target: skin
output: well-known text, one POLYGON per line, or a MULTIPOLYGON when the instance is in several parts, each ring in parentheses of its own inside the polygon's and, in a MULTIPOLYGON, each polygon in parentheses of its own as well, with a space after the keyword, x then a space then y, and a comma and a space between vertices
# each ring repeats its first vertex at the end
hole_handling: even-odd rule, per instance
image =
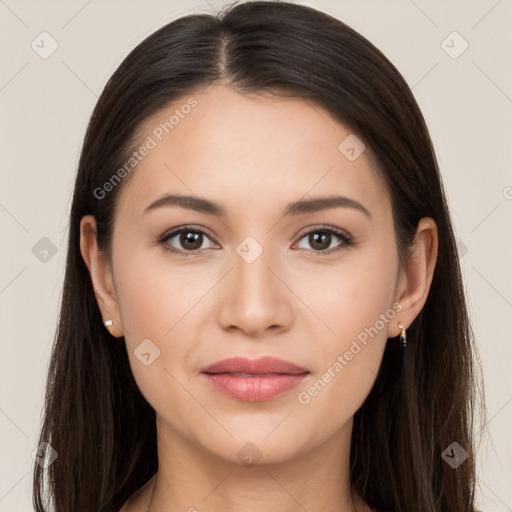
MULTIPOLYGON (((104 321, 113 318, 112 334, 125 340, 133 374, 142 393, 157 413, 159 472, 124 505, 122 512, 150 511, 298 511, 371 511, 356 494, 351 498, 349 479, 349 451, 353 416, 368 395, 375 379, 387 341, 400 334, 399 322, 407 328, 422 309, 428 294, 437 257, 437 228, 433 219, 423 218, 417 228, 415 250, 406 273, 399 266, 390 199, 364 152, 351 162, 337 148, 350 131, 332 119, 326 111, 303 100, 243 95, 226 86, 212 86, 193 96, 199 103, 138 165, 119 198, 114 229, 112 267, 97 248, 94 217, 83 217, 81 224, 81 252, 88 267, 104 321), (302 385, 266 402, 247 402, 229 398, 212 389, 199 373, 202 367, 231 356, 255 358, 268 354, 293 362, 311 372, 302 385), (398 301, 402 308, 307 405, 298 402, 298 393, 308 389, 350 348, 352 341, 398 301), (176 207, 165 207, 143 214, 145 207, 166 193, 190 194, 218 202, 227 210, 226 218, 176 207), (295 216, 283 216, 285 206, 293 201, 335 194, 355 199, 371 213, 371 219, 355 208, 341 207, 295 216), (171 229, 189 224, 206 232, 199 252, 188 257, 167 252, 163 245, 185 252, 192 250, 175 237, 160 244, 156 241, 171 229), (348 231, 357 243, 348 247, 335 235, 320 249, 313 246, 307 235, 325 225, 348 231), (235 251, 248 235, 255 238, 264 252, 250 264, 235 251), (146 337, 160 349, 160 356, 146 367, 133 352, 146 337), (256 465, 247 467, 236 454, 250 441, 262 456, 256 465), (343 250, 326 255, 322 251, 337 247, 343 250)), ((146 121, 142 129, 146 136, 190 97, 185 97, 146 121)))

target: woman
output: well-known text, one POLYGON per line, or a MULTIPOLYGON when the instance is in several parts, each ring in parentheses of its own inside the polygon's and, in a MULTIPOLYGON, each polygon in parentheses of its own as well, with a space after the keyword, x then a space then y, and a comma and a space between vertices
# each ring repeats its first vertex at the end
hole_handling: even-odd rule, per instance
MULTIPOLYGON (((377 48, 345 24, 310 7, 280 2, 251 2, 231 6, 217 16, 195 15, 178 19, 156 31, 132 51, 109 80, 92 115, 83 146, 74 191, 62 308, 49 372, 44 422, 40 439, 56 457, 48 467, 49 494, 56 511, 289 511, 466 512, 475 510, 475 451, 472 435, 474 379, 473 344, 452 226, 433 147, 424 119, 403 77, 377 48)), ((44 470, 38 463, 34 469, 34 504, 37 511, 48 510, 43 490, 44 470)))

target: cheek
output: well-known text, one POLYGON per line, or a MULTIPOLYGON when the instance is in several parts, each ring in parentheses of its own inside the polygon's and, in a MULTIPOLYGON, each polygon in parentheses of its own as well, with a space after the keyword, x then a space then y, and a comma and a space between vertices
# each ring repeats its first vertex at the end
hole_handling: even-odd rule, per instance
POLYGON ((319 364, 312 379, 300 390, 304 393, 299 401, 302 405, 311 405, 311 410, 320 411, 338 403, 336 421, 350 417, 362 404, 369 392, 377 375, 387 341, 388 325, 398 320, 397 310, 393 308, 397 263, 392 247, 386 249, 362 251, 344 260, 343 264, 333 267, 330 271, 310 276, 303 286, 304 302, 315 305, 311 309, 316 312, 327 329, 321 339, 322 349, 318 346, 319 364))
POLYGON ((127 333, 126 340, 132 343, 136 343, 145 338, 149 337, 160 338, 172 325, 172 318, 168 316, 168 312, 180 306, 176 293, 172 293, 173 289, 179 285, 179 275, 173 279, 153 266, 143 259, 132 257, 122 267, 119 277, 120 284, 118 301, 123 324, 127 333))
POLYGON ((387 340, 387 325, 396 314, 387 301, 388 293, 383 289, 379 290, 370 288, 363 294, 357 287, 351 288, 348 284, 344 290, 331 293, 330 306, 324 309, 324 320, 336 335, 328 333, 318 340, 316 352, 320 357, 311 378, 297 391, 297 401, 302 417, 312 424, 316 424, 315 431, 317 435, 327 437, 352 417, 361 406, 371 390, 379 370, 387 340))
POLYGON ((166 389, 172 388, 176 385, 170 374, 181 380, 181 375, 186 372, 185 365, 191 352, 197 349, 200 337, 195 335, 192 331, 197 323, 196 318, 201 311, 201 300, 210 289, 215 279, 205 266, 172 264, 166 254, 155 248, 138 250, 132 245, 129 258, 118 257, 116 264, 116 290, 128 355, 134 377, 141 391, 149 402, 168 393, 166 389))
MULTIPOLYGON (((338 263, 328 268, 322 267, 301 271, 300 285, 295 288, 303 299, 319 317, 327 329, 326 340, 329 344, 337 342, 341 348, 346 341, 357 337, 359 333, 372 326, 389 310, 393 302, 397 273, 397 260, 392 248, 374 246, 350 253, 338 263)), ((377 326, 382 332, 382 336, 387 337, 387 330, 380 321, 377 326)))
POLYGON ((211 286, 211 277, 197 265, 178 264, 174 256, 166 254, 164 248, 154 247, 143 247, 137 248, 132 246, 129 257, 119 257, 116 266, 118 300, 123 323, 127 329, 130 341, 134 343, 148 336, 163 341, 171 337, 173 332, 178 328, 182 319, 192 313, 194 306, 211 286))

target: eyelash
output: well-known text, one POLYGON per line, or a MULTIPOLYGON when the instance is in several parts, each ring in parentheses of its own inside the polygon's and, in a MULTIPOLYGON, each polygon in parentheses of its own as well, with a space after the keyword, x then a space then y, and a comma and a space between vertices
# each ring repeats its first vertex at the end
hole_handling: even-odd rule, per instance
MULTIPOLYGON (((342 230, 328 226, 321 225, 301 235, 299 241, 308 235, 319 232, 334 235, 340 239, 343 242, 333 249, 321 251, 307 250, 316 256, 330 255, 341 251, 355 244, 353 237, 346 232, 342 230)), ((203 230, 190 226, 184 225, 162 236, 158 241, 164 248, 166 250, 173 254, 187 257, 196 255, 202 250, 190 251, 185 251, 173 249, 167 242, 171 238, 184 232, 200 233, 211 239, 211 237, 203 230)))

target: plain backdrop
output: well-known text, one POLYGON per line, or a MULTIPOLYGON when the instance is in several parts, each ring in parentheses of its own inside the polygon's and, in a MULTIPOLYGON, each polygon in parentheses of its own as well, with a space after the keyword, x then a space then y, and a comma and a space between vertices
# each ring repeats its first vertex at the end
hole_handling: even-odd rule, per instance
MULTIPOLYGON (((112 0, 46 1, 0 0, 0 150, 0 226, 1 230, 0 301, 1 334, 0 387, 0 512, 31 511, 32 457, 40 427, 47 368, 56 325, 66 254, 68 217, 78 157, 89 116, 104 85, 124 57, 146 36, 181 15, 199 12, 214 13, 226 4, 217 0, 117 1, 112 0), (46 38, 45 51, 56 50, 43 59, 41 37, 46 38), (42 246, 55 248, 42 259, 39 250, 42 246)), ((512 359, 512 235, 512 0, 453 1, 397 0, 383 2, 375 0, 318 0, 302 2, 339 18, 365 36, 388 56, 409 83, 426 119, 435 146, 457 234, 473 326, 482 362, 488 414, 478 458, 480 507, 486 512, 512 511, 512 440, 512 382, 510 366, 512 359)))

